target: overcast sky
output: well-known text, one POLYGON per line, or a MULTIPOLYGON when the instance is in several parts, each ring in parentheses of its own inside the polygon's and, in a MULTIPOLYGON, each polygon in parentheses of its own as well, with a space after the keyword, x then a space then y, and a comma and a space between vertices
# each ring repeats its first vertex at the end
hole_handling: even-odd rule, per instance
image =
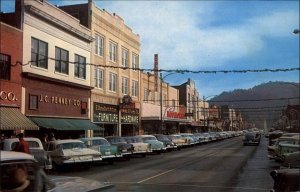
MULTIPOLYGON (((106 1, 94 0, 97 6, 111 13, 115 13, 122 17, 127 25, 132 28, 133 32, 140 35, 141 41, 141 68, 153 68, 153 56, 156 52, 159 56, 159 69, 218 70, 263 69, 292 68, 299 67, 299 36, 292 33, 294 29, 299 29, 299 1, 173 1, 106 1)), ((172 85, 176 85, 186 82, 189 77, 194 80, 201 96, 209 96, 236 89, 250 88, 261 83, 272 81, 280 81, 299 82, 299 71, 269 73, 251 73, 183 74, 171 75, 164 79, 172 85)), ((52 3, 59 5, 84 3, 88 2, 79 0, 67 1, 48 0, 52 3)))

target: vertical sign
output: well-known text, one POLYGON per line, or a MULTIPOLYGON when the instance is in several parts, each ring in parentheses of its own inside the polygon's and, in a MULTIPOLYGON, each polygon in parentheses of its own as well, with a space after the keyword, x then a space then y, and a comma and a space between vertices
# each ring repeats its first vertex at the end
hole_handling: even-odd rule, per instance
POLYGON ((157 93, 158 89, 158 54, 154 54, 154 81, 155 87, 154 88, 157 93))

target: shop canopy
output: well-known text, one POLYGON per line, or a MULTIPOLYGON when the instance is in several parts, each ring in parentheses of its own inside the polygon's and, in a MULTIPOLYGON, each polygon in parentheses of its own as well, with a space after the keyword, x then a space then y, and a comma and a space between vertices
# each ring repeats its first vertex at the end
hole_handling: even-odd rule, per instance
POLYGON ((39 127, 32 122, 31 120, 21 113, 20 109, 15 107, 0 107, 0 130, 39 130, 39 127))
POLYGON ((38 117, 30 117, 30 119, 36 123, 38 125, 43 128, 61 130, 100 130, 104 129, 92 123, 90 120, 86 119, 74 119, 62 118, 58 118, 38 117))

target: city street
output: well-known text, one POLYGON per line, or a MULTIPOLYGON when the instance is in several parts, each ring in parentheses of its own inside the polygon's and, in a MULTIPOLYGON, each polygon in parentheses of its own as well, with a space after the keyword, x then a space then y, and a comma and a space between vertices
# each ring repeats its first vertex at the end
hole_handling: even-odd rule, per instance
POLYGON ((144 158, 140 157, 135 157, 128 161, 119 161, 112 165, 103 164, 97 165, 88 170, 83 169, 79 170, 72 170, 60 173, 59 175, 77 176, 102 181, 108 181, 114 183, 119 191, 223 191, 269 191, 272 187, 273 181, 269 174, 275 164, 267 158, 267 139, 262 137, 260 146, 242 146, 242 137, 236 137, 230 139, 202 145, 171 152, 163 153, 159 155, 151 154, 144 158))

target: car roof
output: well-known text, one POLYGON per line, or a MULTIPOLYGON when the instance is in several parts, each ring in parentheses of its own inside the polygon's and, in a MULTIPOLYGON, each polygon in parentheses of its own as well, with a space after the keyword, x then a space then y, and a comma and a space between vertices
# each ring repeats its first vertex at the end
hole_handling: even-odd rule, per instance
POLYGON ((17 152, 11 151, 0 151, 0 158, 1 162, 5 161, 14 160, 34 160, 34 157, 33 156, 26 153, 17 152))
POLYGON ((138 135, 136 136, 145 137, 154 137, 156 136, 150 135, 138 135))
POLYGON ((85 138, 81 138, 79 139, 85 141, 96 140, 107 140, 103 137, 86 137, 85 138))
POLYGON ((64 140, 60 140, 50 141, 50 143, 59 144, 67 143, 78 142, 76 143, 80 142, 78 143, 83 143, 83 142, 77 139, 62 139, 64 140))

